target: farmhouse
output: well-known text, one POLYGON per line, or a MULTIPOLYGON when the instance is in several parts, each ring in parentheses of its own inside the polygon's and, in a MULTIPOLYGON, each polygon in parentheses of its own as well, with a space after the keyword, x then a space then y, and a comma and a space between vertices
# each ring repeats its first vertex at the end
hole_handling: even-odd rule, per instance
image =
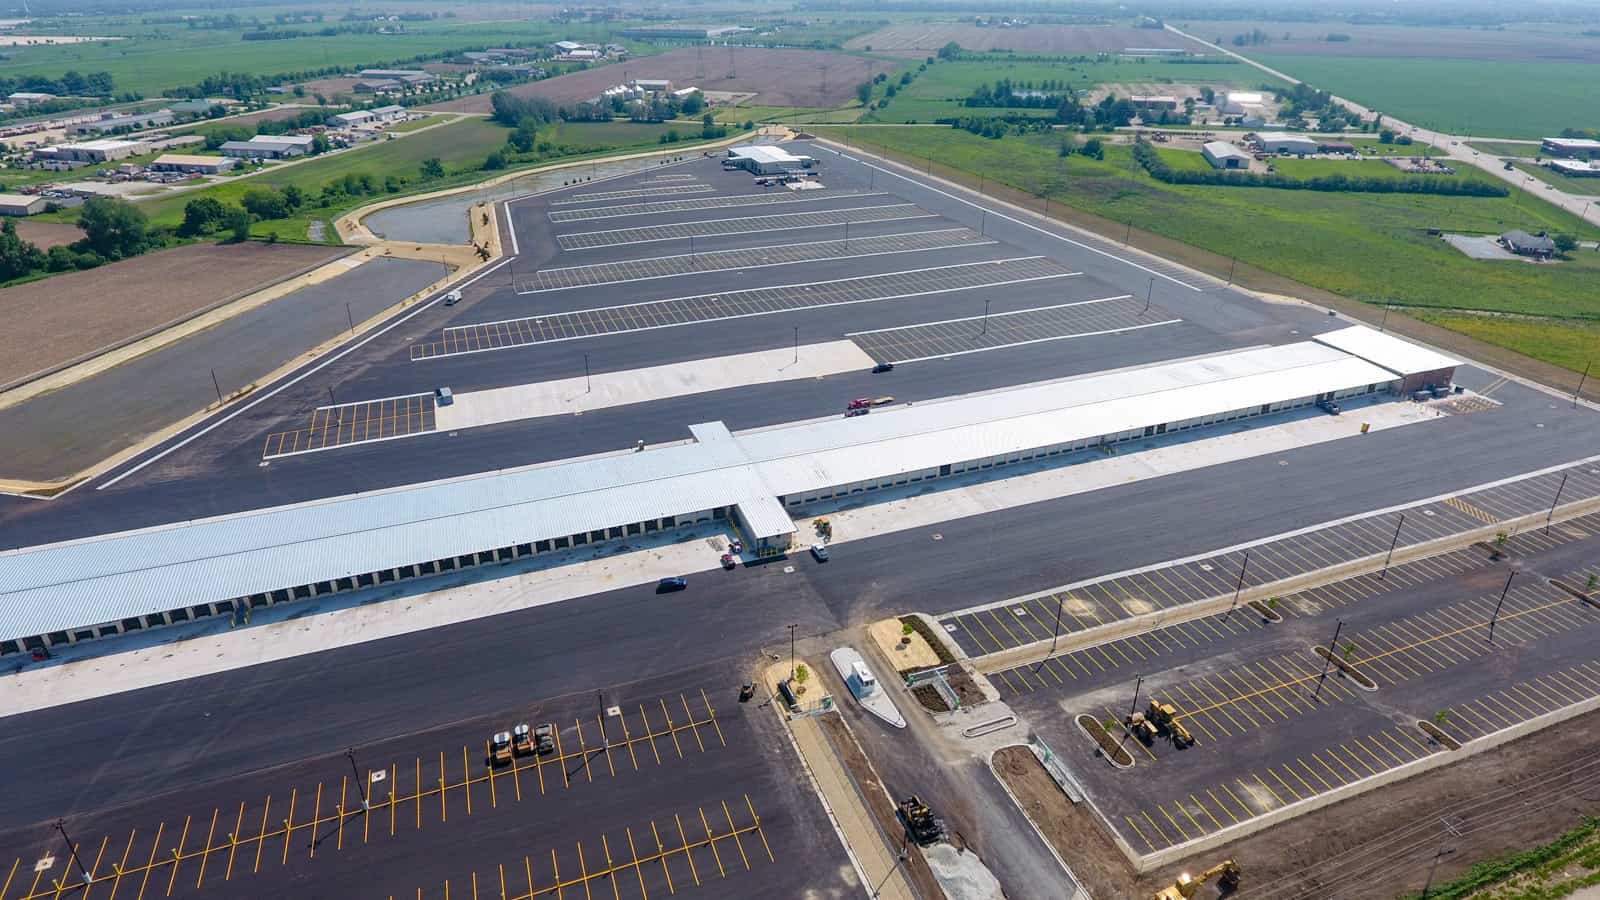
POLYGON ((1546 153, 1568 157, 1591 157, 1595 155, 1600 155, 1600 141, 1585 139, 1559 138, 1544 138, 1541 143, 1541 150, 1546 153))
POLYGON ((1554 241, 1545 234, 1531 235, 1521 230, 1514 230, 1501 235, 1498 242, 1512 253, 1524 256, 1547 259, 1554 255, 1556 249, 1554 241))
POLYGON ((212 174, 219 174, 233 169, 238 162, 233 158, 180 154, 164 154, 153 161, 149 167, 152 171, 212 174))
POLYGON ((1315 153, 1318 147, 1317 142, 1305 136, 1282 133, 1262 133, 1256 136, 1256 142, 1263 152, 1271 154, 1284 154, 1307 155, 1315 153))
POLYGON ((1230 143, 1222 141, 1213 141, 1203 144, 1202 153, 1208 162, 1216 169, 1233 169, 1238 170, 1247 169, 1251 158, 1249 154, 1230 143))

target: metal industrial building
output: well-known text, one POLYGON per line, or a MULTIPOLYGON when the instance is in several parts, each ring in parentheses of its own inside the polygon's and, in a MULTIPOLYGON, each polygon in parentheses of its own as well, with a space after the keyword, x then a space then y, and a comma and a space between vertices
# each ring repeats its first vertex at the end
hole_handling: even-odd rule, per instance
POLYGON ((440 481, 0 553, 0 654, 50 646, 233 612, 242 604, 256 607, 701 524, 728 521, 754 549, 787 550, 796 528, 790 516, 811 507, 941 478, 1308 406, 1316 402, 1449 382, 1457 360, 1357 325, 1300 343, 1260 348, 912 405, 859 418, 831 419, 734 434, 720 422, 692 425, 688 444, 440 481))
POLYGON ((1226 169, 1241 170, 1248 169, 1252 156, 1232 144, 1224 141, 1211 141, 1204 144, 1202 148, 1202 152, 1207 161, 1216 169, 1226 169))
POLYGON ((814 161, 810 156, 796 156, 777 146, 744 144, 731 147, 728 152, 728 165, 743 168, 757 175, 771 175, 811 168, 814 161))

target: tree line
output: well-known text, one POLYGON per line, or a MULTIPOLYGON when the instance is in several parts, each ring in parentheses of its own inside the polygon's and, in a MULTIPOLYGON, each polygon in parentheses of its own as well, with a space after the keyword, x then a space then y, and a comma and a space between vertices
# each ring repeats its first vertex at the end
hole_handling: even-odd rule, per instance
POLYGON ((1510 192, 1506 187, 1482 181, 1433 177, 1381 178, 1373 177, 1354 177, 1336 174, 1306 178, 1238 171, 1173 169, 1152 145, 1141 138, 1133 146, 1133 156, 1150 176, 1163 183, 1255 187, 1332 192, 1400 193, 1484 197, 1506 197, 1510 192))

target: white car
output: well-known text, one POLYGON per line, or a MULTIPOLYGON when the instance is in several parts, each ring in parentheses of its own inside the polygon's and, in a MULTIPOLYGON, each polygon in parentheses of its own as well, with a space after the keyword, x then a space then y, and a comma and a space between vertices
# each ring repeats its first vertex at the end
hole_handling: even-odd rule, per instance
POLYGON ((810 545, 810 552, 817 562, 825 562, 829 560, 830 556, 827 548, 821 543, 810 545))
POLYGON ((444 306, 451 306, 455 305, 463 299, 460 290, 450 290, 444 297, 444 306))

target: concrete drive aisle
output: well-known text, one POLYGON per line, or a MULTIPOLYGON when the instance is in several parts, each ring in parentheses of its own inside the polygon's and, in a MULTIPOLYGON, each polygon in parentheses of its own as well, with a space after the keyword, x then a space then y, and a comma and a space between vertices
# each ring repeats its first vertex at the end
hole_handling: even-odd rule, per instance
POLYGON ((870 896, 906 900, 915 900, 916 896, 906 879, 895 853, 885 844, 856 787, 814 718, 800 717, 787 722, 797 747, 838 827, 844 836, 850 853, 870 883, 866 886, 870 896))

